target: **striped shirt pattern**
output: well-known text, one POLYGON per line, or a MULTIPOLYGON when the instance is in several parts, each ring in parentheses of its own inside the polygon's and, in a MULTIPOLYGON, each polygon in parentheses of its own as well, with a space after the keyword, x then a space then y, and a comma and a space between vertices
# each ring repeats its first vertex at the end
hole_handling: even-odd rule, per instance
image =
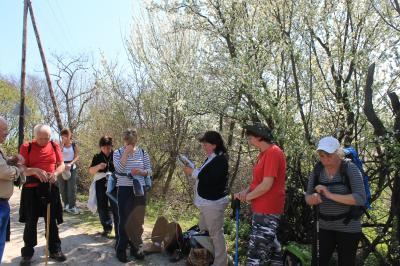
MULTIPOLYGON (((356 201, 357 205, 361 206, 365 205, 366 197, 363 180, 361 173, 356 165, 350 162, 346 170, 353 196, 356 201)), ((320 218, 320 228, 327 230, 339 231, 341 232, 356 233, 361 232, 361 220, 352 220, 346 225, 344 224, 342 219, 334 221, 325 221, 320 218)), ((337 215, 349 212, 350 206, 333 201, 321 195, 322 202, 320 205, 320 213, 327 215, 337 215)), ((327 186, 328 190, 333 193, 345 195, 350 193, 349 188, 344 184, 336 184, 338 185, 327 186)), ((330 181, 324 168, 320 175, 320 182, 324 183, 335 182, 342 182, 342 178, 339 170, 330 181)), ((314 177, 311 173, 307 188, 307 194, 310 195, 314 192, 314 177)))
MULTIPOLYGON (((133 168, 137 168, 143 171, 148 171, 148 177, 152 175, 151 165, 150 161, 149 156, 146 151, 143 151, 140 147, 135 147, 134 153, 129 155, 126 162, 125 166, 121 166, 121 157, 125 150, 125 147, 121 147, 113 153, 113 160, 116 172, 117 180, 116 187, 123 186, 133 186, 133 182, 132 178, 125 176, 118 175, 118 173, 129 174, 133 168)), ((143 176, 134 176, 135 179, 138 179, 141 185, 145 187, 145 181, 143 176)))

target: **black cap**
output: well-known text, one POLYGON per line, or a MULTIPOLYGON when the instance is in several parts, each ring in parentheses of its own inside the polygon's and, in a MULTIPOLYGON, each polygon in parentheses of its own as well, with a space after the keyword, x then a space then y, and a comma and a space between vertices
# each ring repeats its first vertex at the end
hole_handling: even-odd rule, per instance
POLYGON ((256 136, 263 138, 270 142, 271 141, 273 140, 273 137, 271 129, 267 126, 259 122, 255 122, 251 125, 246 125, 245 128, 248 131, 246 132, 252 133, 256 136))
POLYGON ((206 142, 208 143, 217 145, 220 142, 221 138, 220 134, 218 132, 214 131, 206 131, 203 136, 199 138, 199 141, 202 142, 206 142))

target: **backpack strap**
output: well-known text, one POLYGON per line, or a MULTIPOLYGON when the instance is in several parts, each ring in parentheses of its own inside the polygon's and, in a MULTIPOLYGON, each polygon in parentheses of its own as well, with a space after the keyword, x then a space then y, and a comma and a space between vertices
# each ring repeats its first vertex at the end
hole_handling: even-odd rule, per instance
POLYGON ((344 184, 349 190, 351 194, 352 192, 352 187, 351 189, 350 179, 348 175, 348 172, 350 161, 349 159, 345 159, 341 161, 340 169, 340 173, 342 180, 342 184, 344 184))
MULTIPOLYGON (((53 140, 50 140, 50 142, 52 146, 55 153, 56 154, 57 154, 56 151, 56 145, 53 140)), ((32 142, 29 142, 28 145, 28 155, 29 155, 32 149, 32 142)))
POLYGON ((320 180, 320 176, 323 169, 323 166, 321 162, 319 161, 314 167, 313 171, 313 175, 314 179, 313 187, 314 189, 317 185, 321 184, 320 180))

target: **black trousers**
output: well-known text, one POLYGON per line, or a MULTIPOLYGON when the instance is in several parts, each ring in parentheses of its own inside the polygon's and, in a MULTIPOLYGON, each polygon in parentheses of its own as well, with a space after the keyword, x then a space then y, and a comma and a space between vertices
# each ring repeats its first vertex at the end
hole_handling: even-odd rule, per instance
POLYGON ((107 195, 106 194, 106 185, 107 181, 105 177, 101 179, 96 181, 95 185, 96 187, 97 208, 99 216, 100 221, 103 227, 104 232, 105 231, 111 231, 112 229, 112 220, 110 214, 110 210, 109 199, 107 195))
POLYGON ((319 265, 328 265, 334 251, 336 249, 338 256, 338 266, 349 266, 356 265, 355 262, 357 247, 363 233, 350 233, 335 231, 330 230, 320 229, 319 235, 320 247, 319 251, 320 255, 319 265))
POLYGON ((144 196, 136 197, 133 192, 133 187, 128 187, 122 186, 117 188, 118 210, 118 215, 119 219, 118 224, 118 235, 116 243, 116 251, 125 251, 128 245, 131 244, 133 248, 138 248, 142 241, 143 228, 145 212, 146 192, 144 196))
MULTIPOLYGON (((24 219, 25 225, 23 237, 24 242, 24 246, 21 250, 21 254, 23 257, 28 256, 33 256, 34 252, 34 248, 37 244, 37 224, 39 217, 44 217, 45 223, 47 226, 47 219, 46 214, 47 204, 42 201, 37 194, 36 188, 23 188, 23 199, 20 201, 26 201, 22 204, 29 205, 23 208, 24 214, 24 219)), ((56 209, 59 206, 50 205, 51 207, 50 225, 49 232, 49 249, 50 253, 55 253, 61 250, 61 241, 59 235, 56 216, 56 209)), ((45 237, 44 233, 41 237, 45 237)))

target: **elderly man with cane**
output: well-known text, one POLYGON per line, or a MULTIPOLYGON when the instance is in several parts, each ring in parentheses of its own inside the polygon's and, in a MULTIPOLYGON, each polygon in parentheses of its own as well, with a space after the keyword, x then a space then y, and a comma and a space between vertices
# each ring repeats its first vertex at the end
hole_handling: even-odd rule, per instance
POLYGON ((65 261, 66 257, 61 250, 61 241, 59 237, 57 223, 62 223, 62 208, 59 190, 55 183, 57 175, 63 172, 65 166, 60 148, 58 144, 50 140, 51 134, 51 128, 46 125, 40 124, 34 127, 34 141, 23 144, 20 149, 20 154, 24 157, 26 169, 24 173, 26 177, 26 182, 23 186, 21 195, 20 216, 20 221, 25 223, 23 239, 25 244, 21 251, 22 258, 21 265, 30 265, 32 257, 34 253, 34 248, 37 244, 37 223, 39 217, 44 217, 46 224, 46 235, 48 250, 46 250, 46 256, 50 251, 50 258, 60 262, 65 261))
MULTIPOLYGON (((10 207, 8 201, 13 193, 13 182, 18 180, 21 173, 26 169, 22 164, 24 159, 20 156, 14 156, 8 159, 0 149, 0 264, 1 262, 3 253, 5 245, 6 238, 7 226, 9 221, 10 211, 10 207)), ((0 116, 0 145, 4 142, 8 134, 8 128, 6 120, 0 116)))

